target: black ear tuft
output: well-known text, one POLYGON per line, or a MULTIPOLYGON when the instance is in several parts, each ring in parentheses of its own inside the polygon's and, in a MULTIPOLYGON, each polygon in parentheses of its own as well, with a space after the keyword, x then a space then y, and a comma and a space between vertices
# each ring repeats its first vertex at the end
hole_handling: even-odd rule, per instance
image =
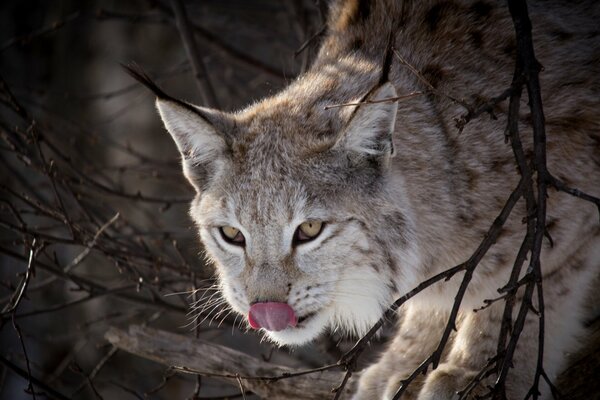
POLYGON ((127 64, 122 63, 120 64, 129 75, 139 82, 154 93, 158 100, 167 101, 175 103, 206 120, 206 116, 199 112, 199 110, 191 105, 181 100, 175 98, 165 93, 149 76, 141 67, 134 62, 127 64))
POLYGON ((137 63, 133 62, 128 64, 122 63, 120 64, 125 70, 129 75, 142 84, 154 93, 159 99, 170 100, 175 100, 172 97, 166 94, 148 75, 137 63))

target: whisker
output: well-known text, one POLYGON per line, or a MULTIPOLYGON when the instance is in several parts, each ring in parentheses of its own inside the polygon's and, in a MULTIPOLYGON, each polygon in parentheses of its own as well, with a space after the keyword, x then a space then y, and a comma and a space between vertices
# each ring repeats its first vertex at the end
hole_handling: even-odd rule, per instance
MULTIPOLYGON (((206 290, 199 299, 198 299, 191 303, 194 304, 202 301, 209 291, 207 290, 206 290)), ((219 288, 218 286, 214 288, 216 294, 217 293, 220 291, 220 286, 219 288)), ((214 293, 213 294, 214 296, 214 293)))
POLYGON ((240 314, 237 314, 232 325, 231 334, 234 335, 236 323, 237 323, 238 319, 240 316, 240 314))
MULTIPOLYGON (((214 284, 210 286, 205 288, 191 288, 193 289, 177 292, 173 292, 164 294, 163 296, 167 297, 172 296, 186 294, 192 295, 196 292, 210 289, 218 286, 218 284, 214 284)), ((205 279, 198 282, 203 282, 211 279, 205 279)), ((213 281, 215 279, 213 278, 212 278, 213 281)))
POLYGON ((371 299, 373 298, 373 295, 369 293, 365 292, 366 293, 354 292, 348 292, 337 290, 332 290, 327 292, 327 294, 338 294, 348 296, 356 296, 365 297, 371 299))
POLYGON ((217 326, 217 328, 221 328, 220 327, 228 316, 233 312, 235 311, 233 309, 229 309, 231 310, 223 316, 225 317, 222 318, 217 326))
POLYGON ((243 332, 246 333, 249 331, 248 324, 243 325, 246 320, 243 315, 242 318, 240 318, 238 325, 238 329, 243 332))
POLYGON ((187 314, 195 313, 195 315, 193 318, 190 316, 192 322, 196 321, 199 318, 203 315, 209 315, 216 308, 217 308, 222 305, 226 301, 223 299, 218 299, 220 300, 216 301, 209 305, 204 305, 204 306, 199 312, 197 307, 193 309, 187 314), (205 310, 211 310, 206 314, 205 314, 205 310))
MULTIPOLYGON (((218 294, 221 294, 219 293, 221 292, 217 291, 215 292, 208 298, 204 304, 210 303, 211 299, 218 294)), ((196 304, 194 303, 191 305, 194 307, 196 307, 196 304)), ((203 299, 201 297, 201 299, 197 301, 199 302, 199 301, 203 299)))
MULTIPOLYGON (((199 323, 199 325, 203 323, 211 314, 217 310, 220 305, 219 303, 219 305, 212 307, 211 311, 207 314, 206 315, 199 323)), ((210 327, 210 322, 209 325, 210 327)), ((212 319, 211 320, 212 322, 212 319)))
MULTIPOLYGON (((209 322, 208 325, 211 326, 212 322, 217 318, 223 313, 228 310, 230 310, 230 309, 229 305, 228 307, 222 309, 213 316, 209 322)), ((218 329, 218 326, 217 327, 218 329)))
POLYGON ((198 311, 198 315, 199 315, 203 314, 209 310, 211 310, 220 306, 226 303, 226 300, 224 299, 220 299, 216 301, 215 301, 210 304, 205 305, 198 311))
POLYGON ((220 296, 213 299, 214 298, 212 298, 201 303, 198 303, 190 305, 191 308, 195 310, 212 305, 213 304, 220 301, 225 300, 223 297, 220 296))

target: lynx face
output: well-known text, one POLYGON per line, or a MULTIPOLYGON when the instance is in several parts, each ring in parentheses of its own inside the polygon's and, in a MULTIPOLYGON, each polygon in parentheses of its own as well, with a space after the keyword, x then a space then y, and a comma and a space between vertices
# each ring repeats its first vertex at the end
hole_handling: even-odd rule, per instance
MULTIPOLYGON (((233 309, 247 318, 251 327, 264 329, 272 340, 280 344, 300 344, 312 339, 328 327, 358 334, 365 331, 379 318, 394 296, 399 278, 409 287, 413 281, 392 265, 398 251, 408 253, 399 243, 408 245, 410 226, 408 216, 396 208, 398 193, 390 193, 387 188, 389 159, 393 154, 392 136, 397 105, 392 102, 363 105, 357 109, 340 131, 317 137, 304 126, 289 113, 288 118, 271 116, 264 118, 266 105, 258 105, 235 116, 159 99, 157 105, 166 126, 175 139, 184 159, 184 172, 198 192, 190 212, 199 227, 201 237, 210 258, 216 265, 223 294, 233 309)), ((392 84, 386 84, 372 94, 370 99, 382 99, 396 96, 392 84)))
POLYGON ((192 213, 201 224, 200 235, 209 253, 217 265, 223 292, 230 305, 239 313, 248 316, 252 304, 263 302, 287 303, 294 312, 295 323, 277 331, 269 330, 269 336, 279 343, 301 343, 311 339, 329 325, 341 326, 362 331, 381 315, 381 307, 388 303, 389 295, 384 289, 387 283, 369 265, 368 255, 374 251, 366 233, 362 228, 361 222, 352 212, 336 211, 336 204, 323 202, 311 195, 302 184, 292 181, 259 193, 241 190, 228 199, 226 192, 207 194, 194 205, 192 213), (322 229, 313 240, 297 241, 300 226, 307 221, 323 221, 322 229), (230 242, 222 233, 222 226, 233 226, 240 230, 245 240, 243 245, 230 242))

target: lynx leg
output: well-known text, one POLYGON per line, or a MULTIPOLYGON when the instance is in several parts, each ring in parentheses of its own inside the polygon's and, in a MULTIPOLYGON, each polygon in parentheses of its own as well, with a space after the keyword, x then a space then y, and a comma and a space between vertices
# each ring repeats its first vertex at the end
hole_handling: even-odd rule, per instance
MULTIPOLYGON (((419 400, 448 400, 458 398, 456 393, 463 390, 485 365, 489 359, 496 354, 497 343, 503 308, 504 303, 498 303, 485 310, 477 312, 467 311, 462 315, 462 320, 459 329, 447 358, 434 370, 429 373, 418 397, 419 400)), ((526 326, 527 332, 534 330, 534 319, 529 317, 526 326)), ((521 341, 533 340, 533 337, 529 338, 523 337, 532 335, 522 334, 521 341)), ((476 391, 472 394, 481 394, 476 391)))
MULTIPOLYGON (((544 368, 550 379, 554 380, 564 367, 565 353, 574 351, 584 330, 581 323, 585 297, 590 286, 598 272, 600 256, 600 242, 597 237, 569 257, 562 267, 547 274, 543 280, 544 297, 552 301, 545 301, 545 329, 544 368)), ((418 398, 420 400, 439 400, 458 399, 457 395, 496 353, 497 340, 504 306, 504 302, 498 302, 488 309, 476 313, 466 311, 451 349, 445 362, 427 376, 418 398)), ((538 328, 539 320, 536 314, 529 312, 513 360, 514 367, 508 375, 507 395, 508 399, 523 399, 531 387, 536 366, 538 350, 538 328)), ((488 381, 484 381, 473 394, 480 395, 486 392, 485 386, 493 383, 494 375, 488 381)), ((539 387, 543 398, 549 398, 549 387, 542 381, 539 387)), ((516 316, 520 301, 519 299, 512 315, 516 316)), ((534 292, 534 307, 538 308, 537 296, 534 292)))
MULTIPOLYGON (((401 380, 406 378, 436 347, 446 322, 447 314, 429 310, 427 310, 412 306, 405 311, 397 333, 391 344, 378 362, 364 371, 359 382, 358 390, 353 400, 391 399, 400 385, 401 380)), ((414 399, 422 383, 422 377, 411 385, 408 392, 404 395, 402 399, 414 399)))

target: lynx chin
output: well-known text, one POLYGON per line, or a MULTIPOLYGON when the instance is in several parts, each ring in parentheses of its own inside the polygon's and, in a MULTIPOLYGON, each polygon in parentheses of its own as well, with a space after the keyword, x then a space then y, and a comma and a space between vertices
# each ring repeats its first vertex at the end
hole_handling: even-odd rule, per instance
MULTIPOLYGON (((501 102, 494 108, 495 120, 486 115, 471 120, 460 134, 453 121, 466 110, 438 92, 479 105, 511 87, 516 48, 512 19, 503 0, 464 1, 340 0, 330 4, 329 20, 319 53, 311 68, 281 92, 233 113, 195 106, 168 96, 141 74, 137 76, 157 94, 157 110, 182 155, 184 174, 197 191, 190 210, 209 258, 216 265, 223 295, 234 310, 245 316, 249 327, 263 330, 271 340, 281 345, 300 345, 333 328, 358 336, 366 332, 394 300, 426 279, 469 258, 519 180, 511 148, 504 140, 508 102, 501 102), (423 93, 397 101, 380 101, 415 92, 423 93), (357 101, 362 105, 327 107, 357 101), (390 43, 395 51, 386 62, 390 43)), ((540 76, 546 120, 548 167, 559 179, 596 197, 600 195, 600 1, 528 1, 537 56, 545 68, 540 76)), ((565 367, 565 354, 576 349, 584 332, 585 300, 600 269, 600 231, 595 206, 550 189, 547 223, 554 244, 544 243, 542 259, 546 320, 544 366, 551 380, 565 367)), ((476 270, 462 306, 457 325, 438 368, 415 380, 403 399, 454 399, 495 353, 504 304, 498 301, 482 312, 473 313, 485 300, 498 297, 497 289, 506 284, 524 234, 525 203, 520 200, 500 236, 476 270)), ((428 288, 402 307, 397 333, 379 361, 362 372, 355 399, 391 399, 401 382, 438 346, 460 279, 453 279, 428 288)), ((508 377, 507 394, 510 399, 522 399, 530 387, 537 355, 537 316, 530 312, 508 377)), ((528 108, 523 105, 520 126, 527 157, 531 157, 531 120, 528 108)))

